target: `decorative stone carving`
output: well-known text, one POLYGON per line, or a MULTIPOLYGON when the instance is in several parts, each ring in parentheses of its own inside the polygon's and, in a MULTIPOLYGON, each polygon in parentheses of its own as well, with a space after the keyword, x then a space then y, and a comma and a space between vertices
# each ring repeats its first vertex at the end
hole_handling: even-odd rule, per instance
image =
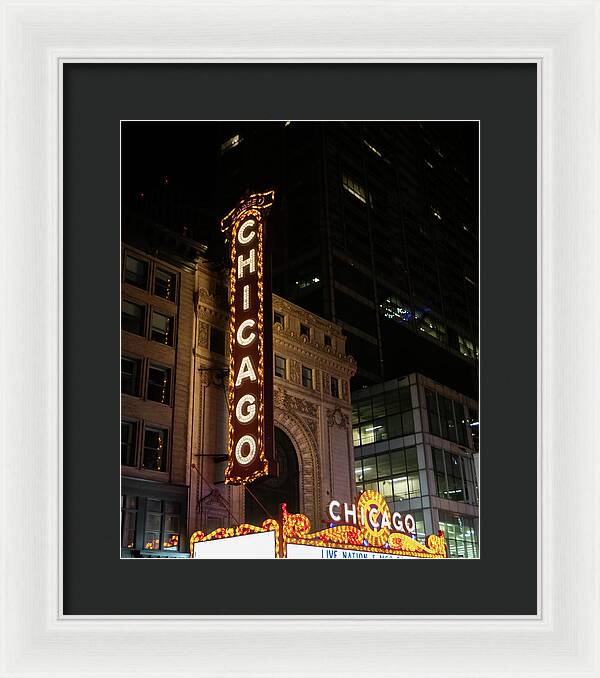
POLYGON ((285 432, 292 442, 296 450, 302 471, 299 478, 300 482, 301 512, 307 515, 313 520, 318 522, 321 518, 321 472, 316 438, 308 424, 310 420, 303 417, 299 417, 285 408, 277 408, 274 419, 276 426, 285 432))
POLYGON ((347 415, 341 411, 341 410, 338 406, 333 410, 327 410, 327 421, 329 427, 337 426, 343 428, 347 428, 349 424, 349 420, 347 415))
POLYGON ((281 389, 275 389, 273 398, 275 407, 290 411, 295 411, 301 414, 306 415, 314 419, 316 419, 318 415, 318 406, 304 399, 292 395, 281 389))
POLYGON ((290 360, 290 380, 295 383, 301 383, 301 365, 298 361, 290 360))
POLYGON ((348 383, 346 380, 342 380, 342 399, 348 402, 349 400, 349 392, 348 383))
POLYGON ((200 321, 198 324, 197 342, 197 346, 207 348, 209 344, 209 326, 207 323, 200 321))

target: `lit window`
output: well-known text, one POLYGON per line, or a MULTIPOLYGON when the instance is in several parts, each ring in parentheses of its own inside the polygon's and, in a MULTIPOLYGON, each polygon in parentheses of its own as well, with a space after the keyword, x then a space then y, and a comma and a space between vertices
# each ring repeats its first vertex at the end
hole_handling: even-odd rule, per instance
POLYGON ((313 372, 312 368, 307 368, 309 367, 302 366, 302 383, 304 387, 312 389, 313 387, 313 372))
POLYGON ((140 288, 147 289, 148 269, 148 262, 136 258, 130 255, 126 255, 125 261, 124 280, 128 283, 140 288))
POLYGON ((172 550, 177 551, 179 547, 180 513, 180 506, 178 503, 169 501, 162 501, 158 499, 146 499, 146 514, 144 530, 144 548, 150 550, 172 550))
POLYGON ((144 325, 145 307, 123 299, 122 304, 122 310, 121 321, 123 330, 135 334, 140 335, 144 335, 144 325))
POLYGON ((478 359, 478 347, 472 342, 465 338, 459 336, 459 350, 461 354, 466 356, 472 359, 478 359))
POLYGON ((152 365, 149 368, 148 376, 147 399, 164 404, 170 404, 171 380, 171 369, 152 365))
POLYGON ((174 301, 176 288, 176 274, 157 268, 155 273, 154 288, 154 294, 170 301, 174 301))
POLYGON ((443 343, 446 343, 446 330, 444 325, 440 322, 427 315, 420 317, 417 326, 420 331, 443 343))
POLYGON ((413 314, 411 309, 407 303, 403 301, 395 295, 391 295, 386 298, 383 303, 380 304, 383 314, 386 318, 403 322, 410 322, 413 318, 413 314))
POLYGON ((243 138, 238 134, 236 134, 221 145, 221 152, 222 154, 234 148, 240 144, 243 138))
POLYGON ((168 443, 168 431, 164 429, 146 427, 144 435, 143 464, 143 468, 151 470, 162 471, 166 471, 167 467, 168 443))
POLYGON ((152 340, 165 345, 172 346, 173 344, 173 330, 174 320, 173 318, 154 311, 152 317, 151 338, 152 340))
POLYGON ((382 158, 383 157, 380 151, 378 150, 370 144, 365 140, 363 140, 364 144, 376 155, 380 158, 382 158))
POLYGON ((275 376, 285 379, 286 377, 286 359, 281 356, 275 355, 275 376))
POLYGON ((300 289, 312 286, 320 282, 320 278, 319 278, 315 276, 310 278, 306 278, 296 281, 296 284, 300 289))
POLYGON ((355 197, 365 204, 367 203, 367 195, 365 189, 357 182, 346 175, 343 175, 343 180, 342 182, 345 189, 355 197))
POLYGON ((137 396, 139 395, 140 360, 124 357, 121 358, 121 392, 128 395, 137 396))

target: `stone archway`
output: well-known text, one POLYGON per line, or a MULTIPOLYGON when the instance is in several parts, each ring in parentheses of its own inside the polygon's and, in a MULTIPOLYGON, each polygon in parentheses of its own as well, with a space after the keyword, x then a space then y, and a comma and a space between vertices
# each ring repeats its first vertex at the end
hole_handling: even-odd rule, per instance
POLYGON ((279 428, 288 436, 295 448, 299 463, 300 511, 309 517, 314 528, 318 530, 321 513, 321 493, 320 470, 317 444, 313 434, 309 427, 299 416, 281 408, 274 407, 274 425, 279 428))

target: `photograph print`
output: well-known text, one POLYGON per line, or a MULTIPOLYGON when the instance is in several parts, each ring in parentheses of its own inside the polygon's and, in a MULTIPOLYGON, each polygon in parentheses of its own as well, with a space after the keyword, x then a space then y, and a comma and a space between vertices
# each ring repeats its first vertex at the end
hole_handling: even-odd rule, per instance
POLYGON ((121 120, 121 558, 238 559, 480 558, 479 497, 479 121, 163 121, 121 120))

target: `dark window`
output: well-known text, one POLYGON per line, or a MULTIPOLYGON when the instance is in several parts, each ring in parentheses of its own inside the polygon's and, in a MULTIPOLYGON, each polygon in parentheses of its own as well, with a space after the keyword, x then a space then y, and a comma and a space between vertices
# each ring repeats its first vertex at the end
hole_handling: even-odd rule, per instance
POLYGON ((339 380, 335 377, 331 377, 331 395, 336 398, 340 398, 339 391, 339 380))
POLYGON ((302 367, 302 382, 303 386, 313 389, 313 369, 303 366, 302 367))
POLYGON ((216 353, 220 355, 225 355, 225 334, 223 331, 213 327, 210 327, 210 351, 216 353))
POLYGON ((127 466, 136 466, 135 457, 135 435, 136 427, 135 423, 122 421, 121 424, 121 464, 127 466))
POLYGON ((436 479, 437 495, 446 499, 478 505, 477 498, 473 458, 458 455, 436 448, 432 448, 434 467, 434 474, 436 479))
POLYGON ((152 340, 165 345, 172 346, 173 344, 173 330, 174 320, 173 318, 154 311, 152 317, 151 338, 152 340))
POLYGON ((285 327, 285 319, 284 315, 278 312, 274 312, 274 323, 278 323, 283 327, 281 328, 285 327))
POLYGON ((467 421, 465 417, 463 405, 457 402, 444 397, 426 389, 426 400, 428 413, 430 432, 433 434, 458 443, 466 447, 468 446, 467 435, 467 421))
POLYGON ((121 526, 122 538, 121 544, 122 548, 127 548, 131 549, 135 548, 137 518, 138 498, 134 496, 128 496, 122 495, 122 505, 121 516, 122 522, 121 526))
POLYGON ((139 335, 144 335, 144 320, 145 310, 144 306, 124 300, 122 302, 122 314, 121 321, 123 330, 139 335))
POLYGON ((275 375, 282 378, 286 379, 286 359, 280 356, 275 355, 275 375))
POLYGON ((310 328, 304 324, 300 324, 300 335, 303 336, 310 337, 310 328))
POLYGON ((170 301, 174 301, 176 290, 176 274, 157 268, 154 277, 154 294, 170 301))
POLYGON ((327 348, 327 346, 331 347, 332 345, 332 339, 330 335, 324 335, 324 344, 327 348))
POLYGON ((140 376, 140 367, 141 361, 137 359, 122 357, 121 362, 121 391, 122 393, 135 396, 139 396, 140 376))
POLYGON ((168 431, 164 429, 146 427, 144 437, 143 464, 143 468, 151 470, 162 471, 166 471, 167 467, 168 453, 168 431))
POLYGON ((152 365, 149 368, 148 375, 147 398, 154 401, 164 404, 170 404, 171 382, 171 369, 152 365))
POLYGON ((128 254, 125 258, 125 263, 124 280, 128 283, 140 288, 147 289, 148 273, 148 262, 143 260, 138 259, 128 254))

